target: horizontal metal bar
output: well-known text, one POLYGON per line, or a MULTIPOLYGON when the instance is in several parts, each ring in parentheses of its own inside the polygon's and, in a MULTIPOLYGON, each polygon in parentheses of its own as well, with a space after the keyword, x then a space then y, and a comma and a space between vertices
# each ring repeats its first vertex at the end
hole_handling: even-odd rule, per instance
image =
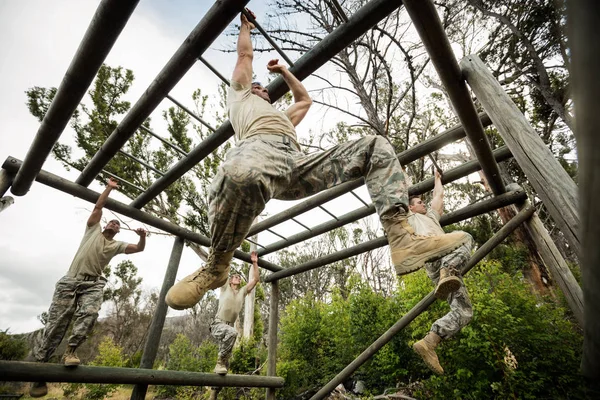
POLYGON ((24 160, 24 167, 15 178, 11 190, 13 194, 21 196, 27 193, 39 171, 56 143, 94 78, 140 0, 102 0, 99 5, 67 70, 52 102, 44 117, 40 126, 24 160))
POLYGON ((255 25, 255 26, 281 57, 291 66, 295 65, 288 56, 283 51, 272 39, 268 34, 260 25, 252 15, 245 9, 241 11, 251 23, 255 25))
POLYGON ((208 123, 201 118, 171 96, 167 94, 166 98, 173 102, 175 104, 180 108, 199 122, 213 132, 217 129, 214 128, 208 123))
POLYGON ((299 221, 295 218, 291 218, 291 220, 295 222, 297 224, 301 226, 308 231, 311 231, 311 229, 307 226, 299 221))
POLYGON ((353 191, 350 191, 351 194, 356 198, 364 205, 368 207, 370 205, 366 202, 359 196, 353 191))
POLYGON ((88 186, 100 171, 135 132, 150 115, 165 97, 174 87, 210 45, 247 4, 248 0, 222 0, 215 3, 189 35, 153 81, 101 147, 77 179, 77 183, 83 186, 88 186))
POLYGON ((279 237, 283 239, 283 240, 287 240, 287 238, 280 234, 270 229, 267 229, 267 231, 274 235, 279 237))
MULTIPOLYGON (((104 207, 108 209, 154 227, 161 230, 183 238, 203 246, 210 247, 211 243, 211 239, 185 228, 181 227, 170 222, 152 215, 110 198, 104 207)), ((99 193, 55 175, 43 170, 35 177, 38 182, 92 203, 96 202, 99 196, 99 193)), ((13 157, 8 157, 1 167, 12 173, 17 173, 23 162, 13 157)), ((271 271, 278 271, 284 269, 263 259, 259 259, 258 263, 261 267, 271 271)), ((251 263, 250 254, 237 250, 234 253, 234 257, 247 263, 251 263)))
POLYGON ((457 61, 432 0, 403 0, 403 4, 409 15, 434 65, 451 101, 454 110, 464 127, 474 152, 481 163, 483 172, 493 193, 497 195, 506 191, 498 166, 493 157, 490 144, 484 132, 468 89, 457 61))
POLYGON ((137 162, 142 165, 158 174, 159 175, 163 177, 164 173, 142 160, 124 151, 119 149, 118 152, 123 155, 137 162))
POLYGON ((318 207, 329 215, 335 220, 337 221, 338 219, 339 218, 325 208, 325 207, 321 205, 318 207))
POLYGON ((184 151, 184 150, 173 144, 168 141, 157 134, 153 132, 149 129, 142 125, 141 127, 139 128, 157 139, 167 146, 180 153, 182 155, 187 157, 188 153, 184 151))
MULTIPOLYGON (((310 400, 320 400, 324 398, 338 385, 347 378, 384 346, 393 339, 394 336, 407 326, 418 316, 426 310, 434 303, 436 299, 433 291, 427 295, 381 336, 366 349, 337 375, 314 395, 310 400)), ((503 241, 525 221, 531 217, 535 210, 532 206, 520 212, 500 229, 497 233, 479 248, 472 256, 461 271, 464 276, 471 269, 503 241)))
POLYGON ((144 191, 144 189, 110 172, 103 169, 101 172, 129 186, 142 192, 144 191))
MULTIPOLYGON (((351 43, 374 25, 401 6, 401 2, 394 0, 372 0, 362 7, 350 18, 349 22, 340 26, 297 60, 290 70, 299 80, 303 80, 326 63, 329 59, 351 43)), ((147 191, 139 196, 130 204, 134 207, 141 208, 187 172, 203 159, 233 136, 234 132, 229 121, 226 121, 213 133, 191 151, 189 157, 179 162, 166 172, 165 176, 154 182, 147 191)), ((276 101, 290 89, 280 76, 267 86, 271 100, 276 101)))
MULTIPOLYGON (((279 241, 268 245, 258 252, 259 256, 263 256, 317 236, 350 223, 354 222, 375 213, 375 208, 372 204, 367 207, 363 207, 343 215, 336 221, 329 221, 311 228, 309 233, 305 231, 289 237, 284 241, 279 241)), ((443 182, 448 183, 464 177, 479 169, 478 160, 473 160, 472 162, 466 163, 454 169, 447 171, 443 177, 443 182)), ((409 196, 422 194, 432 189, 434 185, 433 179, 429 179, 416 185, 409 187, 408 192, 409 196)), ((507 201, 506 205, 517 202, 509 196, 501 195, 494 198, 495 201, 502 202, 507 201)), ((524 193, 520 192, 516 196, 526 199, 524 193)), ((457 215, 460 210, 449 215, 457 215)), ((504 150, 498 155, 503 156, 504 150)), ((467 207, 461 210, 468 210, 467 207)), ((505 205, 499 205, 497 208, 505 205)))
MULTIPOLYGON (((276 273, 271 274, 265 277, 264 281, 269 282, 311 270, 320 267, 382 247, 388 244, 387 237, 383 236, 372 240, 328 255, 305 263, 295 267, 285 269, 276 273)), ((509 192, 481 202, 463 208, 454 212, 443 215, 440 220, 440 224, 444 226, 471 218, 523 200, 527 196, 521 191, 516 192, 509 192)))
POLYGON ((226 78, 215 68, 202 57, 197 58, 214 73, 218 77, 228 86, 230 86, 230 83, 228 79, 226 78))
POLYGON ((281 388, 284 384, 284 379, 280 377, 272 377, 253 375, 237 375, 233 374, 221 375, 208 373, 181 371, 157 370, 153 369, 86 366, 79 366, 75 368, 66 368, 61 364, 12 361, 0 361, 0 375, 4 381, 34 381, 57 382, 99 383, 130 384, 175 385, 198 386, 233 387, 262 387, 281 388))

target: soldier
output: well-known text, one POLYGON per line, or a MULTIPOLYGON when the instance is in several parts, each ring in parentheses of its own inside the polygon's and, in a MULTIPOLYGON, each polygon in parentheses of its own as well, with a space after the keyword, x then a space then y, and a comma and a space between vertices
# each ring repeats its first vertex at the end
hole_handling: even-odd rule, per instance
MULTIPOLYGON (((237 332, 234 326, 243 305, 245 296, 251 292, 259 281, 258 263, 258 257, 256 252, 251 252, 251 259, 253 266, 253 276, 246 286, 239 288, 240 284, 240 274, 233 274, 229 279, 229 284, 222 287, 220 291, 219 303, 217 313, 210 327, 211 334, 219 343, 219 347, 218 360, 214 372, 223 375, 227 374, 230 356, 237 337, 237 332)), ((251 318, 254 316, 246 316, 246 318, 251 318)))
MULTIPOLYGON (((83 343, 95 324, 103 299, 103 289, 107 281, 102 275, 104 269, 113 257, 120 253, 131 254, 141 252, 145 247, 146 232, 142 227, 135 230, 139 237, 139 243, 133 244, 114 240, 115 235, 120 232, 120 223, 117 219, 109 221, 104 230, 100 228, 102 212, 111 191, 119 186, 116 180, 110 179, 104 191, 99 197, 89 218, 83 238, 66 275, 57 282, 41 341, 34 346, 28 360, 40 362, 47 362, 61 342, 74 316, 72 335, 68 339, 68 346, 62 358, 65 366, 74 367, 81 363, 76 354, 77 347, 83 343)), ((47 386, 45 382, 36 382, 31 385, 30 393, 31 397, 41 397, 47 395, 47 386)))
POLYGON ((280 75, 291 90, 295 102, 284 113, 272 106, 268 90, 257 82, 252 82, 253 71, 252 67, 253 53, 250 32, 255 26, 242 14, 240 32, 237 45, 237 58, 228 95, 229 118, 235 132, 236 146, 230 149, 210 187, 208 214, 211 232, 211 249, 206 265, 180 281, 169 290, 166 300, 168 305, 176 309, 184 309, 194 306, 208 290, 218 288, 226 282, 233 252, 244 240, 256 216, 260 214, 270 199, 295 200, 309 196, 344 182, 364 177, 369 192, 387 234, 393 263, 398 274, 406 274, 419 268, 427 261, 443 257, 469 240, 468 235, 459 232, 431 237, 415 236, 407 222, 408 198, 402 170, 392 145, 382 136, 368 136, 335 146, 323 152, 304 154, 297 143, 295 128, 305 117, 312 103, 310 96, 301 82, 276 59, 269 61, 267 71, 280 75))
MULTIPOLYGON (((465 233, 470 238, 454 251, 436 261, 426 263, 425 268, 428 275, 436 287, 435 297, 448 301, 451 311, 433 323, 431 329, 425 337, 413 345, 413 350, 421 356, 430 369, 439 375, 444 372, 439 362, 435 349, 442 339, 448 339, 458 332, 471 321, 473 314, 472 306, 465 286, 460 273, 460 268, 467 262, 471 255, 472 240, 471 236, 465 233)), ((439 220, 443 212, 443 186, 441 180, 441 175, 436 169, 433 197, 430 208, 426 208, 421 198, 413 195, 410 200, 408 221, 418 235, 439 235, 443 233, 439 220)))

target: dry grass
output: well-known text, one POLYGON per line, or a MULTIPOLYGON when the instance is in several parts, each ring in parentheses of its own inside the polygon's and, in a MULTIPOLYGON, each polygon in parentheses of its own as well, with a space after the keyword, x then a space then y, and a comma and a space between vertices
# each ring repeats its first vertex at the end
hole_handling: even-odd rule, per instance
MULTIPOLYGON (((68 398, 63 396, 63 391, 60 384, 49 383, 48 386, 49 391, 47 396, 42 398, 44 400, 68 400, 68 398)), ((112 396, 105 398, 108 400, 129 400, 131 395, 132 388, 127 386, 119 388, 112 396)), ((32 399, 28 394, 29 386, 28 384, 25 386, 23 386, 21 393, 26 393, 20 400, 28 400, 32 399)), ((146 398, 149 400, 154 399, 152 387, 150 387, 146 398)))

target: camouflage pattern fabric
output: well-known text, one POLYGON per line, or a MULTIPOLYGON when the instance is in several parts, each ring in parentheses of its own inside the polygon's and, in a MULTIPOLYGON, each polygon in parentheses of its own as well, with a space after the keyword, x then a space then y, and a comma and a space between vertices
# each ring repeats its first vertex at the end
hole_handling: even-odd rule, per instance
POLYGON ((263 210, 267 202, 272 198, 283 200, 297 200, 314 194, 342 183, 364 177, 370 196, 380 217, 397 212, 399 204, 406 207, 408 203, 407 188, 401 167, 393 148, 386 139, 380 136, 366 136, 357 140, 341 144, 325 151, 306 155, 283 143, 261 139, 259 135, 238 142, 236 146, 230 149, 211 185, 209 196, 210 200, 208 217, 211 227, 212 247, 218 253, 233 251, 242 243, 254 220, 263 210))
POLYGON ((73 317, 75 318, 72 329, 72 333, 68 340, 68 345, 77 347, 85 340, 96 322, 103 299, 103 291, 106 281, 102 278, 96 281, 84 281, 65 276, 57 282, 51 305, 48 312, 48 318, 40 341, 33 350, 33 355, 38 362, 47 362, 61 342, 73 317))
POLYGON ((217 340, 219 348, 218 356, 224 360, 228 360, 231 355, 233 347, 235 343, 237 336, 237 332, 234 327, 219 319, 215 318, 211 324, 210 329, 211 335, 217 340))
POLYGON ((447 300, 451 310, 445 315, 433 323, 431 330, 444 339, 448 339, 458 332, 471 321, 473 315, 473 311, 466 287, 460 274, 460 269, 469 259, 471 255, 472 240, 457 249, 451 253, 432 263, 426 263, 425 268, 428 275, 436 287, 439 280, 439 271, 442 266, 455 271, 455 275, 460 279, 461 285, 458 290, 449 294, 447 300))

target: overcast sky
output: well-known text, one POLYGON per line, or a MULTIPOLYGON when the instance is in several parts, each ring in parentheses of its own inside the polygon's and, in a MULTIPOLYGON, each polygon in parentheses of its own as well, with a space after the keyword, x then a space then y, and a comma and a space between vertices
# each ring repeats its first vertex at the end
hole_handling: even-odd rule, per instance
MULTIPOLYGON (((56 281, 65 274, 81 239, 92 204, 34 182, 28 195, 14 198, 16 203, 0 214, 0 288, 0 329, 15 333, 26 332, 42 327, 36 317, 48 309, 56 281)), ((0 1, 0 89, 0 163, 9 155, 20 159, 24 158, 40 124, 27 111, 25 91, 33 86, 58 87, 100 1, 94 0, 22 0, 18 1, 0 1)), ((133 69, 136 79, 126 99, 135 102, 213 3, 207 0, 142 0, 106 60, 106 64, 133 69)), ((115 257, 111 265, 130 257, 143 277, 145 290, 159 290, 173 243, 172 237, 150 235, 144 252, 136 255, 115 257)), ((191 93, 200 86, 205 93, 215 93, 219 81, 202 63, 197 63, 170 94, 191 107, 191 93)), ((231 75, 235 55, 214 50, 233 44, 233 38, 223 35, 204 56, 227 77, 231 75)), ((310 129, 322 129, 325 124, 335 122, 312 110, 307 121, 299 126, 299 137, 308 135, 310 129)), ((185 247, 177 279, 190 273, 200 266, 198 257, 189 249, 185 247)), ((347 195, 329 205, 338 215, 361 205, 354 197, 347 195)), ((258 79, 267 81, 266 63, 271 58, 279 58, 276 53, 257 55, 254 66, 258 79)), ((56 160, 49 158, 42 168, 73 181, 78 173, 65 171, 56 160)), ((165 135, 159 112, 172 104, 166 99, 152 115, 153 125, 159 134, 165 135)), ((323 211, 316 211, 298 219, 310 225, 330 219, 323 211)), ((280 211, 294 203, 271 201, 266 211, 269 216, 280 211)), ((291 222, 280 225, 278 231, 288 234, 299 231, 300 227, 291 222)), ((249 4, 260 20, 266 2, 255 0, 249 4)), ((138 242, 134 232, 122 231, 117 238, 129 242, 138 242)), ((72 143, 72 130, 66 129, 61 138, 62 142, 72 143)), ((266 244, 277 239, 272 234, 259 236, 259 242, 266 244)), ((100 192, 103 188, 95 181, 89 188, 100 192)), ((127 203, 128 199, 115 192, 112 197, 127 203)), ((368 201, 366 190, 362 188, 357 192, 368 201)), ((124 218, 133 227, 141 226, 137 222, 124 218)), ((305 83, 310 88, 310 79, 305 83)))

